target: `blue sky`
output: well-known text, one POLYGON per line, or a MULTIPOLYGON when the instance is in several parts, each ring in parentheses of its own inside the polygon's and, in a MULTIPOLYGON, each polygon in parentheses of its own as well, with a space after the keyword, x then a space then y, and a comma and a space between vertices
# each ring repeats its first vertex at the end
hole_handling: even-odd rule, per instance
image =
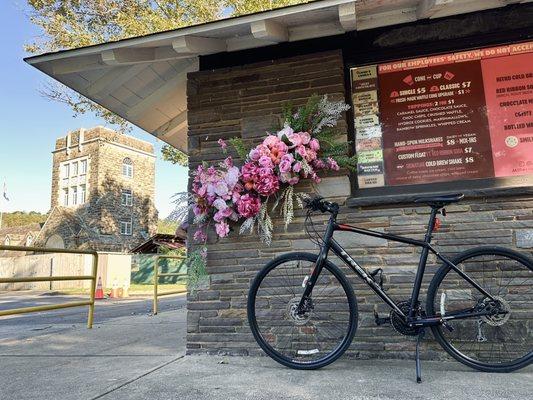
MULTIPOLYGON (((49 78, 39 71, 23 62, 25 55, 23 45, 40 34, 39 30, 30 23, 24 12, 26 5, 25 0, 1 0, 0 5, 0 46, 3 54, 0 72, 0 186, 6 180, 10 201, 0 203, 1 211, 30 210, 45 212, 49 211, 50 203, 52 150, 56 138, 80 127, 87 128, 98 125, 106 125, 104 121, 92 115, 85 115, 74 118, 73 113, 67 106, 44 98, 38 92, 49 78)), ((155 201, 160 217, 166 217, 172 209, 171 197, 174 193, 186 190, 187 170, 161 160, 160 149, 163 143, 140 129, 134 128, 132 135, 155 144, 157 157, 156 166, 156 196, 155 201)))

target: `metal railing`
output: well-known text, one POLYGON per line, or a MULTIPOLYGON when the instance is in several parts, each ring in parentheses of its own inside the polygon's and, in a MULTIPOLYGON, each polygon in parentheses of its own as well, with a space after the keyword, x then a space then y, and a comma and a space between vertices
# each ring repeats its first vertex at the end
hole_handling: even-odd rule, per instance
POLYGON ((22 277, 6 278, 0 277, 0 283, 16 283, 33 282, 91 280, 90 298, 89 300, 39 306, 35 306, 5 310, 0 310, 0 317, 5 316, 44 311, 83 306, 89 306, 87 325, 88 330, 92 328, 94 314, 95 292, 98 264, 98 255, 97 251, 48 248, 17 246, 12 246, 0 245, 0 251, 17 251, 45 253, 83 254, 93 255, 91 275, 71 276, 57 276, 35 277, 22 277))
MULTIPOLYGON (((177 272, 173 273, 159 273, 159 261, 162 259, 179 259, 184 260, 187 258, 182 256, 162 255, 156 255, 154 262, 154 288, 153 309, 153 313, 155 316, 158 312, 158 297, 185 293, 186 291, 182 290, 178 290, 165 292, 161 293, 158 292, 159 282, 159 277, 186 277, 188 273, 181 273, 177 272)), ((183 262, 178 270, 183 266, 183 262)))

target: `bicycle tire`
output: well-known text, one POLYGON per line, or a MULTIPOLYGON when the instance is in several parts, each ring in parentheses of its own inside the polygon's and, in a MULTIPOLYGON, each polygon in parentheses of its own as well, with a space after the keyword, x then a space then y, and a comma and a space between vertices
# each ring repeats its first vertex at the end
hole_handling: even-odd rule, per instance
POLYGON ((257 294, 264 279, 277 267, 287 262, 302 260, 312 263, 316 262, 318 255, 307 253, 296 252, 286 254, 274 259, 264 266, 262 270, 258 273, 250 287, 247 304, 248 320, 250 328, 256 341, 265 353, 274 360, 283 365, 295 369, 303 369, 308 370, 321 368, 335 361, 347 350, 351 343, 355 334, 357 327, 358 314, 356 298, 351 285, 339 268, 329 261, 325 262, 324 268, 330 272, 338 281, 342 287, 346 296, 346 300, 349 310, 349 323, 342 341, 331 352, 316 360, 308 361, 294 359, 286 355, 282 354, 273 347, 264 336, 258 325, 256 310, 256 304, 257 294))

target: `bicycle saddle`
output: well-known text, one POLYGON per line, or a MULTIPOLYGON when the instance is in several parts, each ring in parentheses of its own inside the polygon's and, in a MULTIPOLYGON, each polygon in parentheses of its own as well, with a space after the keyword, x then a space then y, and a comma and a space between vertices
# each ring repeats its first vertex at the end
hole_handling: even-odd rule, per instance
POLYGON ((429 196, 419 197, 414 199, 414 203, 423 203, 428 205, 432 207, 442 207, 448 204, 457 202, 464 198, 464 194, 460 193, 455 194, 445 195, 433 196, 429 196))

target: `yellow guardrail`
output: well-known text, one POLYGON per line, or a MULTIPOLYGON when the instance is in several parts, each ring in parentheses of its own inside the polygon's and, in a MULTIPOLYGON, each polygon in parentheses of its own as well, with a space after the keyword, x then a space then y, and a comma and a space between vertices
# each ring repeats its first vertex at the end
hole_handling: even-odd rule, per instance
POLYGON ((184 260, 187 258, 182 256, 162 255, 157 255, 154 261, 154 288, 153 311, 154 315, 158 313, 158 297, 185 293, 186 291, 181 290, 171 291, 160 293, 158 292, 159 282, 159 277, 180 277, 187 276, 187 273, 181 273, 177 272, 173 273, 159 273, 159 263, 161 259, 179 259, 184 260))
POLYGON ((17 251, 47 253, 82 254, 87 254, 93 256, 92 268, 91 275, 71 276, 24 277, 6 278, 0 277, 0 283, 20 283, 27 282, 60 281, 91 280, 90 299, 85 301, 79 301, 48 305, 19 308, 4 310, 0 310, 0 316, 14 315, 28 313, 52 310, 60 309, 83 306, 89 306, 87 326, 88 330, 92 328, 94 313, 95 292, 98 264, 98 254, 96 251, 84 250, 77 250, 48 248, 0 245, 0 251, 17 251))

